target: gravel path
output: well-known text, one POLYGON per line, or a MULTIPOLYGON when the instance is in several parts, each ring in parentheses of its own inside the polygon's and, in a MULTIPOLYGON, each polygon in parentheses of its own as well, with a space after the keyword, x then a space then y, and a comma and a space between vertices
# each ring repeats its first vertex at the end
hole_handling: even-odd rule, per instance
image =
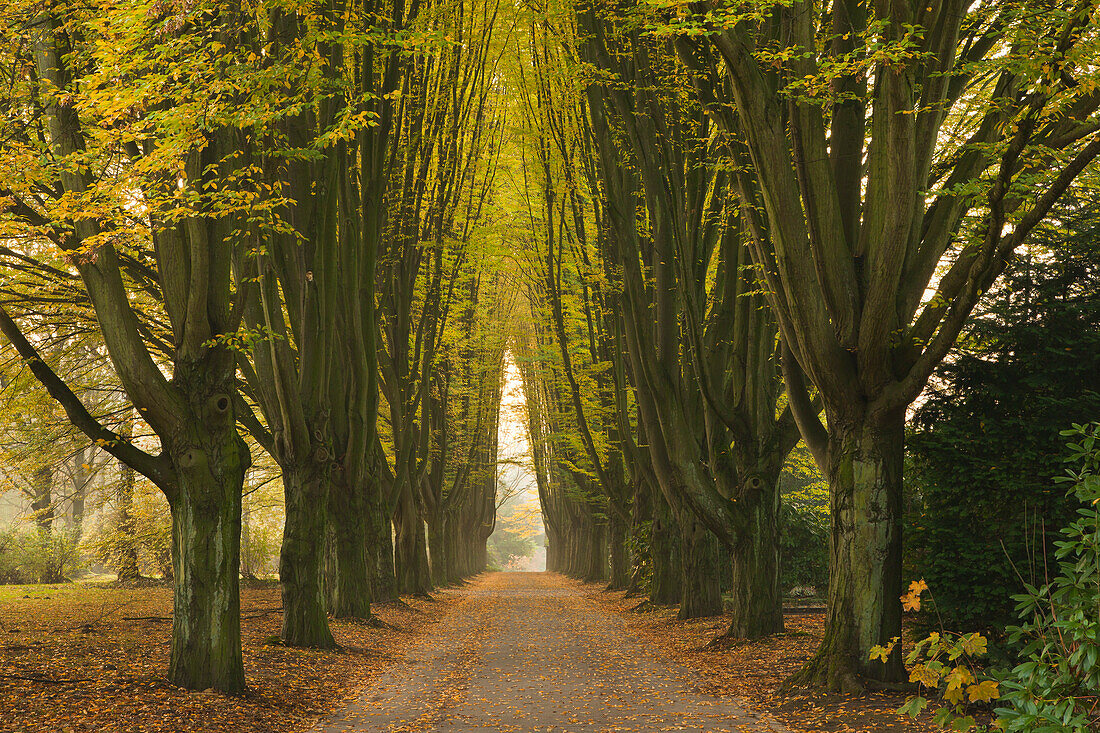
POLYGON ((768 723, 730 698, 717 698, 698 690, 698 674, 657 657, 654 652, 626 633, 619 618, 609 616, 582 595, 572 582, 550 573, 496 573, 484 575, 455 592, 461 599, 436 627, 436 633, 412 647, 391 671, 364 689, 346 709, 314 730, 325 733, 360 731, 537 731, 541 733, 571 733, 606 731, 784 731, 777 723, 768 723))

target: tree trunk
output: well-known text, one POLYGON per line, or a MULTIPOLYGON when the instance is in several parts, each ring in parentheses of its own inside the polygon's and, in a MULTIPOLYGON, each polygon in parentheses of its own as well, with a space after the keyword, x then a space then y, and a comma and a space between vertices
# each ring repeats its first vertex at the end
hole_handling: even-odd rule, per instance
POLYGON ((604 522, 595 520, 590 523, 590 530, 584 537, 584 553, 581 571, 581 579, 586 582, 599 582, 606 581, 608 577, 608 555, 606 543, 606 535, 607 527, 604 522))
POLYGON ((664 497, 655 492, 654 497, 655 510, 651 533, 650 550, 653 574, 650 586, 650 601, 657 605, 670 605, 678 603, 681 599, 680 534, 678 524, 664 497))
POLYGON ((899 643, 886 664, 869 659, 872 646, 885 645, 901 634, 902 469, 904 445, 904 412, 900 410, 883 415, 868 415, 859 420, 829 420, 828 461, 832 519, 829 594, 825 636, 816 654, 789 682, 793 685, 815 685, 841 691, 860 691, 864 688, 860 678, 882 682, 902 682, 904 675, 899 643))
POLYGON ((680 514, 682 585, 678 618, 685 619, 715 616, 723 613, 719 574, 721 574, 719 544, 717 537, 698 520, 689 510, 685 509, 680 514))
POLYGON ((398 599, 395 561, 393 525, 390 516, 383 511, 379 502, 376 514, 373 510, 369 516, 370 541, 368 545, 368 554, 370 563, 371 585, 372 596, 375 602, 386 602, 398 599))
POLYGON ((286 646, 328 649, 337 647, 329 628, 324 595, 323 578, 326 520, 325 504, 330 470, 330 464, 310 461, 304 465, 284 467, 285 520, 279 570, 283 604, 282 641, 286 646))
POLYGON ((752 510, 746 532, 732 550, 732 619, 727 637, 753 639, 783 631, 782 591, 780 584, 780 551, 778 533, 779 493, 774 489, 776 477, 772 477, 773 481, 762 493, 752 510))
POLYGON ((546 553, 546 570, 549 572, 560 572, 561 568, 560 551, 560 539, 557 534, 553 532, 547 526, 545 547, 546 553))
POLYGON ((426 529, 424 522, 417 516, 415 524, 415 541, 413 558, 415 562, 415 572, 412 584, 408 592, 414 595, 423 596, 429 596, 432 589, 431 572, 428 560, 426 529))
MULTIPOLYGON (((86 452, 80 452, 76 460, 82 462, 73 467, 74 481, 75 485, 71 503, 71 524, 74 541, 79 541, 83 536, 83 528, 86 511, 86 503, 90 478, 89 472, 83 468, 83 460, 86 452)), ((86 451, 89 455, 88 460, 91 460, 90 451, 86 451)))
POLYGON ((33 482, 33 492, 31 506, 34 521, 40 531, 47 536, 52 533, 55 511, 52 498, 53 472, 52 466, 47 465, 35 470, 33 482))
POLYGON ((371 525, 373 517, 365 494, 370 488, 349 485, 345 471, 338 468, 334 473, 329 498, 329 506, 334 572, 330 582, 330 610, 334 617, 366 619, 371 617, 371 603, 376 597, 373 591, 373 560, 370 549, 375 543, 371 525))
POLYGON ((438 514, 428 524, 428 550, 432 585, 436 587, 446 586, 451 580, 450 573, 451 554, 448 550, 447 522, 443 514, 438 514))
POLYGON ((632 550, 630 558, 630 579, 626 590, 628 596, 642 595, 648 592, 647 584, 652 576, 647 576, 646 570, 653 568, 651 540, 653 507, 652 507, 653 496, 647 481, 635 480, 633 488, 632 524, 630 528, 630 543, 632 550))
POLYGON ((613 511, 609 517, 609 540, 610 572, 608 590, 625 590, 630 584, 631 579, 630 572, 631 566, 629 549, 627 542, 629 535, 629 525, 625 518, 613 511))
POLYGON ((207 398, 191 406, 199 420, 191 424, 191 434, 171 447, 169 454, 179 479, 179 490, 171 503, 173 524, 174 616, 169 680, 188 689, 214 688, 227 693, 241 693, 245 688, 240 631, 239 600, 239 562, 243 479, 250 460, 247 446, 237 434, 229 391, 209 390, 207 398))
POLYGON ((411 493, 406 490, 399 502, 394 518, 394 524, 396 532, 395 560, 398 595, 430 595, 430 573, 427 564, 425 534, 423 524, 411 493))

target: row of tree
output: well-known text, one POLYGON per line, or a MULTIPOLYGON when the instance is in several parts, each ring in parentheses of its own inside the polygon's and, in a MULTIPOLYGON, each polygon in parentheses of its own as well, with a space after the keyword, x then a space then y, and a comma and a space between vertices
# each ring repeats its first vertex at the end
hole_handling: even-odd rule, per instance
POLYGON ((801 438, 829 485, 831 525, 827 628, 819 652, 792 681, 846 690, 904 679, 899 646, 884 665, 868 653, 901 633, 903 466, 906 414, 956 342, 970 315, 1030 236, 1100 153, 1096 3, 960 2, 647 2, 583 0, 530 13, 522 103, 532 131, 526 154, 529 294, 533 325, 518 343, 552 566, 589 579, 609 575, 613 588, 629 586, 631 535, 645 535, 653 601, 681 600, 681 617, 715 613, 728 586, 733 604, 732 636, 753 637, 781 630, 779 476, 787 456, 801 438))
POLYGON ((727 589, 735 604, 730 634, 752 638, 782 629, 779 541, 781 468, 800 439, 829 483, 831 527, 826 641, 796 680, 849 690, 902 677, 900 649, 882 666, 868 652, 901 633, 903 439, 907 412, 1017 250, 1100 153, 1094 2, 965 2, 648 2, 589 0, 536 7, 501 6, 493 0, 295 0, 240 8, 220 1, 67 4, 18 1, 4 8, 5 134, 0 149, 5 274, 0 330, 84 434, 160 488, 172 508, 176 596, 171 679, 191 687, 243 688, 237 598, 242 483, 255 454, 269 455, 282 473, 287 517, 280 564, 286 644, 332 646, 326 615, 367 617, 371 600, 420 591, 480 569, 496 506, 496 438, 506 351, 511 343, 523 385, 551 568, 625 588, 647 578, 653 601, 679 600, 684 617, 717 612, 727 589), (73 332, 94 333, 151 440, 134 440, 83 402, 44 350, 73 332))
POLYGON ((194 689, 244 690, 238 599, 244 477, 259 453, 281 473, 286 516, 279 567, 283 599, 282 641, 288 645, 333 648, 328 616, 369 618, 371 603, 429 589, 481 570, 496 508, 496 433, 507 331, 493 326, 509 315, 516 289, 493 249, 478 245, 502 140, 503 118, 496 97, 496 2, 349 1, 284 3, 10 3, 3 9, 4 135, 0 150, 4 282, 0 332, 75 425, 96 445, 157 486, 170 504, 175 595, 170 680, 194 689), (51 350, 76 334, 94 334, 92 348, 139 417, 139 431, 113 411, 100 410, 51 350))

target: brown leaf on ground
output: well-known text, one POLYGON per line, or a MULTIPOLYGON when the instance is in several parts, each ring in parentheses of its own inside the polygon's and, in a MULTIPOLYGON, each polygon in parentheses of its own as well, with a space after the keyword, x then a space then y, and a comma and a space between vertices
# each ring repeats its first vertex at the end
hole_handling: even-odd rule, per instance
POLYGON ((0 730, 26 733, 231 731, 249 733, 304 730, 321 716, 339 709, 362 686, 378 676, 411 641, 430 631, 451 601, 410 598, 404 603, 374 605, 374 611, 386 625, 332 621, 333 635, 342 647, 340 651, 301 650, 267 643, 280 632, 280 592, 276 585, 241 590, 242 636, 248 693, 238 698, 211 691, 193 693, 170 684, 166 678, 170 645, 172 593, 170 588, 119 588, 71 585, 65 586, 35 586, 22 593, 10 587, 0 597, 0 730))
POLYGON ((684 621, 676 620, 676 608, 635 609, 639 599, 604 591, 601 586, 587 585, 587 593, 610 611, 622 615, 629 630, 680 664, 704 674, 709 693, 739 696, 754 708, 778 720, 796 732, 826 732, 873 731, 877 733, 926 733, 937 729, 926 715, 915 721, 895 712, 908 698, 908 694, 896 692, 873 692, 859 696, 800 689, 780 695, 779 686, 814 653, 823 635, 824 613, 786 613, 784 633, 756 641, 720 639, 731 622, 726 616, 684 621))

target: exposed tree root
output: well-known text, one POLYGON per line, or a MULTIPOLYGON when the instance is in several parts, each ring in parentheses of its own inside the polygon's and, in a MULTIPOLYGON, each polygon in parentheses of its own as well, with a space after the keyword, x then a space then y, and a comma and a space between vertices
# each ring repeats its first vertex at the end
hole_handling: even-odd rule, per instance
POLYGON ((840 693, 861 695, 866 693, 867 687, 852 666, 836 656, 829 654, 827 646, 823 645, 812 658, 805 663, 802 668, 785 681, 780 688, 780 693, 786 693, 798 688, 817 688, 840 693))

